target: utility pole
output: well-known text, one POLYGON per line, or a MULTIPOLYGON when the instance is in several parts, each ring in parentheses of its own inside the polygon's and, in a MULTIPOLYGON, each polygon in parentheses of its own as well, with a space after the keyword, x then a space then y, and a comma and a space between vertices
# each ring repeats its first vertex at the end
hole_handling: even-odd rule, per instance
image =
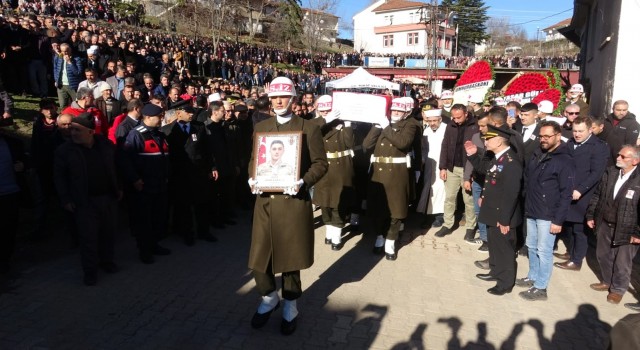
POLYGON ((432 83, 434 79, 434 73, 437 81, 438 68, 437 70, 437 53, 438 51, 437 40, 439 28, 439 22, 438 18, 439 10, 437 0, 431 0, 431 4, 425 4, 420 10, 420 22, 425 24, 426 40, 426 50, 425 54, 427 73, 427 79, 430 91, 432 88, 432 83))
POLYGON ((537 26, 536 39, 539 44, 538 56, 541 57, 542 55, 541 46, 541 42, 539 38, 540 30, 539 26, 538 28, 537 26))

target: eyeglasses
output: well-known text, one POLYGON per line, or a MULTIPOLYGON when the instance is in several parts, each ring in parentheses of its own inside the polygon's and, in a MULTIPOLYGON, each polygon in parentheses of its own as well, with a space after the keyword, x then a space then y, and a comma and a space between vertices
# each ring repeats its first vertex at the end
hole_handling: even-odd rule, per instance
POLYGON ((623 159, 626 159, 633 158, 633 156, 626 156, 622 154, 617 154, 617 157, 615 158, 619 157, 623 159))
POLYGON ((581 113, 579 112, 565 112, 566 114, 571 115, 578 115, 581 113))
POLYGON ((550 138, 555 136, 559 134, 557 133, 555 133, 551 135, 540 135, 538 136, 542 139, 550 139, 550 138))

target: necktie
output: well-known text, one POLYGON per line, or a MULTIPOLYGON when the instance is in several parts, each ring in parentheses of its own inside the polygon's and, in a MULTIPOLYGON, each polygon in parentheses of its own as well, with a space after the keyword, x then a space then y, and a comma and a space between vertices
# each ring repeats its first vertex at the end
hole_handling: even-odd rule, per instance
POLYGON ((525 135, 527 131, 527 127, 523 127, 522 136, 523 134, 523 139, 527 139, 525 137, 525 135))
POLYGON ((188 134, 187 124, 183 124, 182 127, 183 125, 183 130, 185 134, 188 134))

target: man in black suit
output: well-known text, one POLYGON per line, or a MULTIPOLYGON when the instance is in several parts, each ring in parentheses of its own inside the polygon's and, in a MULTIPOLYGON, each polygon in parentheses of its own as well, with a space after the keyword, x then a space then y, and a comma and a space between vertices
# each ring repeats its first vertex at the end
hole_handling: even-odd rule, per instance
POLYGON ((207 143, 207 138, 204 124, 193 120, 194 109, 188 100, 183 103, 173 106, 177 111, 177 119, 161 128, 162 132, 166 135, 166 140, 170 148, 169 158, 171 171, 169 179, 170 197, 173 215, 173 232, 182 235, 186 245, 191 246, 195 243, 192 218, 192 207, 195 213, 197 237, 206 241, 213 242, 218 240, 209 231, 209 209, 206 189, 211 181, 216 181, 218 173, 213 166, 213 159, 207 143))
POLYGON ((465 150, 471 163, 477 171, 487 171, 480 204, 480 212, 478 220, 487 225, 490 262, 490 270, 488 274, 476 274, 479 279, 490 281, 497 281, 497 285, 487 290, 490 294, 501 295, 511 292, 514 284, 517 270, 516 253, 516 227, 522 223, 522 215, 519 203, 520 192, 522 185, 523 167, 518 156, 510 146, 509 139, 512 135, 506 126, 496 127, 489 125, 487 133, 484 135, 486 150, 493 153, 494 157, 489 164, 490 168, 483 166, 482 157, 478 155, 476 146, 470 141, 465 142, 465 150))
MULTIPOLYGON (((538 117, 538 106, 534 103, 527 103, 522 106, 519 114, 521 123, 516 123, 516 131, 522 135, 524 152, 523 168, 530 161, 533 154, 540 146, 539 133, 540 129, 538 117)), ((522 225, 519 229, 517 246, 519 247, 519 254, 526 257, 529 253, 525 244, 527 232, 526 231, 526 225, 522 225)), ((523 193, 521 200, 524 204, 524 196, 527 195, 523 193)))
POLYGON ((534 103, 527 103, 522 106, 520 114, 520 119, 522 123, 522 127, 516 126, 516 130, 522 135, 524 146, 524 163, 526 164, 531 158, 533 152, 539 148, 539 128, 537 114, 538 116, 538 106, 534 103))
MULTIPOLYGON (((571 205, 561 233, 558 238, 564 241, 568 251, 563 254, 553 254, 559 258, 565 259, 568 261, 553 263, 556 267, 567 270, 579 271, 588 248, 587 236, 584 226, 584 219, 590 199, 606 169, 610 151, 607 143, 592 135, 592 122, 590 118, 578 116, 572 121, 573 136, 568 142, 568 148, 574 159, 576 170, 571 205)), ((567 109, 571 110, 570 107, 575 105, 568 105, 567 109)))

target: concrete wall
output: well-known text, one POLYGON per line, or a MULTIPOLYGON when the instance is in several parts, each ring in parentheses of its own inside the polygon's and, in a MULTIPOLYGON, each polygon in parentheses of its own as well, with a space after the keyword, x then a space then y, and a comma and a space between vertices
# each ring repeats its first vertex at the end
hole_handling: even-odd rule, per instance
POLYGON ((615 34, 618 38, 614 84, 611 99, 607 101, 609 109, 615 100, 627 100, 630 104, 629 108, 636 116, 640 116, 640 79, 638 53, 640 53, 640 41, 637 36, 640 32, 640 5, 640 1, 634 1, 622 0, 621 5, 619 27, 615 34))
MULTIPOLYGON (((582 60, 580 82, 584 84, 589 97, 589 102, 592 114, 603 115, 610 113, 614 86, 616 82, 616 70, 621 68, 616 66, 616 60, 619 43, 619 19, 622 0, 595 0, 588 4, 583 3, 574 5, 588 7, 588 17, 581 29, 581 56, 582 60), (610 41, 606 41, 606 37, 611 37, 610 41)), ((630 75, 631 71, 625 73, 630 75)))

